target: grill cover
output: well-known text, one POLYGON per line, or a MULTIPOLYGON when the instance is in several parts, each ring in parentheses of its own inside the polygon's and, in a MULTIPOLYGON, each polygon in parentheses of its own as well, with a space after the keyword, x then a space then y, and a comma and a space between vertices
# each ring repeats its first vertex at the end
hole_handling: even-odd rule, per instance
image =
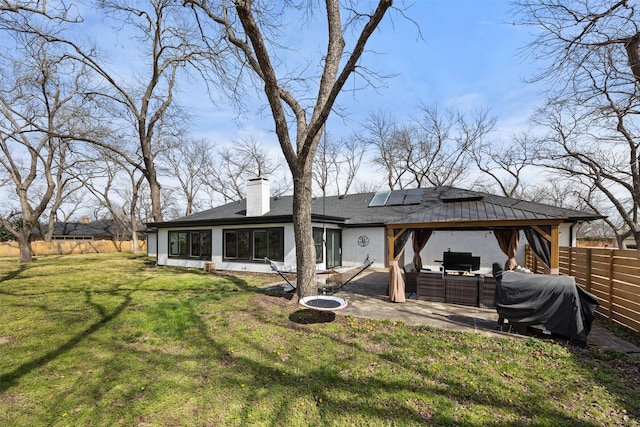
POLYGON ((575 284, 575 277, 524 273, 509 271, 497 271, 494 264, 494 275, 496 279, 495 299, 494 303, 501 321, 506 318, 511 322, 529 325, 542 325, 550 332, 569 338, 574 343, 581 346, 586 346, 586 338, 590 331, 592 322, 594 318, 594 312, 598 305, 597 297, 585 291, 575 284))

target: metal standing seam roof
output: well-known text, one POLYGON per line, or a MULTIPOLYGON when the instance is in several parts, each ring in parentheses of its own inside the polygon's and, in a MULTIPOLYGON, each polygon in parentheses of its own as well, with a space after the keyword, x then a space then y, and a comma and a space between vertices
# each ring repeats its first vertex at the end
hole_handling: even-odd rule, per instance
POLYGON ((519 208, 506 206, 481 200, 466 201, 446 202, 430 208, 428 208, 398 220, 392 221, 393 224, 414 223, 437 223, 460 222, 487 221, 510 221, 533 220, 554 220, 569 219, 564 217, 553 216, 546 213, 533 211, 519 208))

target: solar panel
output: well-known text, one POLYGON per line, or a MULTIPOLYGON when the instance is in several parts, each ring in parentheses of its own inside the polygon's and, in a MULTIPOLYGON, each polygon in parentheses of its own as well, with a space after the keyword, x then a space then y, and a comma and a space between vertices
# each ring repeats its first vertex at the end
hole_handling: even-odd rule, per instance
POLYGON ((374 196, 369 205, 369 207, 381 206, 385 206, 388 196, 389 198, 390 191, 378 191, 374 196))
POLYGON ((402 205, 405 198, 406 192, 405 190, 395 190, 397 191, 392 191, 388 198, 386 202, 386 206, 393 206, 402 205))
POLYGON ((425 190, 421 188, 417 188, 415 189, 411 189, 406 191, 406 196, 403 204, 406 205, 420 204, 422 200, 423 190, 425 190))

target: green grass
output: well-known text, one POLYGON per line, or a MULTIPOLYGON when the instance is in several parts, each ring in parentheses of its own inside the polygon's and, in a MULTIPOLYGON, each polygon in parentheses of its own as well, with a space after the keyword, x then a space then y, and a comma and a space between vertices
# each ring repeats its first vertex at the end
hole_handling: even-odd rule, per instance
POLYGON ((286 297, 260 292, 255 286, 275 279, 258 275, 222 275, 153 266, 149 259, 131 255, 86 255, 38 258, 33 264, 18 265, 14 259, 0 259, 0 426, 215 426, 254 425, 258 426, 319 425, 341 426, 412 425, 640 425, 640 361, 592 349, 577 349, 534 338, 500 338, 349 317, 321 318, 292 304, 286 297))

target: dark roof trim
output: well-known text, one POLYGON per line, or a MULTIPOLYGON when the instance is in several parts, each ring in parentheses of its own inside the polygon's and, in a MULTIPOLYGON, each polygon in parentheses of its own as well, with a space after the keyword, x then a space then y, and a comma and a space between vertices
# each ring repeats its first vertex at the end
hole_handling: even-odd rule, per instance
MULTIPOLYGON (((281 223, 291 223, 293 219, 292 215, 276 216, 270 216, 256 216, 237 218, 226 218, 213 220, 209 219, 182 221, 177 220, 153 223, 147 223, 147 227, 160 228, 187 227, 216 226, 249 225, 258 224, 281 223)), ((331 224, 344 224, 344 219, 342 218, 327 216, 312 215, 312 221, 317 222, 323 222, 331 224)))

